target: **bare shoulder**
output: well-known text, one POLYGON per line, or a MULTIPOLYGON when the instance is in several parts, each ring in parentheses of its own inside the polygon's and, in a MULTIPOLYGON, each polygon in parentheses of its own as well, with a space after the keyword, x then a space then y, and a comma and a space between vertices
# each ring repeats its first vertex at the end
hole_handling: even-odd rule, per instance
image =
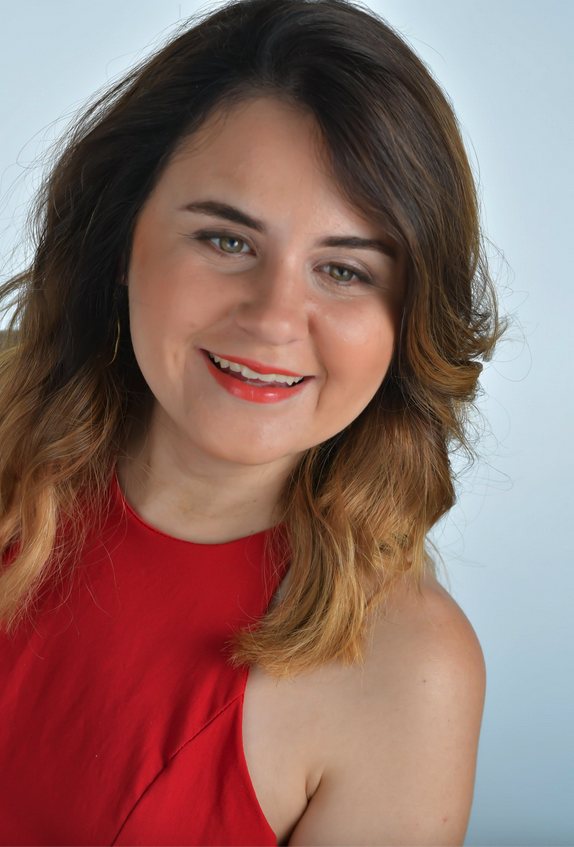
POLYGON ((391 677, 407 686, 414 685, 418 690, 421 683, 420 671, 426 670, 422 684, 448 682, 450 688, 461 686, 466 693, 477 687, 479 692, 484 693, 485 672, 483 654, 477 637, 468 619, 456 602, 434 576, 426 575, 421 582, 420 588, 409 582, 398 584, 373 628, 372 641, 365 670, 372 685, 389 683, 391 677))
POLYGON ((479 733, 485 694, 485 670, 482 652, 474 630, 459 606, 433 576, 424 577, 419 590, 408 582, 397 586, 374 626, 365 668, 338 672, 340 695, 333 697, 325 715, 330 727, 328 750, 320 783, 288 843, 295 845, 462 845, 471 808, 479 733))

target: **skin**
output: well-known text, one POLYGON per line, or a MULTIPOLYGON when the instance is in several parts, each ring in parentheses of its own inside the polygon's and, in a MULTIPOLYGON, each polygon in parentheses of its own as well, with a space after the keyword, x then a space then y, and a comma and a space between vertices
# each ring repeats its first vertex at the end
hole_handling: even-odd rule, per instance
POLYGON ((386 613, 374 626, 371 646, 364 668, 345 668, 335 661, 313 673, 274 683, 258 667, 251 668, 245 694, 243 733, 246 761, 259 802, 281 845, 422 845, 463 845, 472 801, 478 741, 485 693, 485 668, 481 649, 471 625, 455 602, 433 577, 426 576, 419 592, 407 581, 396 586, 388 601, 386 613))
MULTIPOLYGON (((273 98, 259 97, 212 116, 172 157, 136 221, 128 278, 131 335, 137 360, 156 400, 149 423, 117 462, 118 480, 129 503, 144 520, 171 536, 201 543, 222 543, 267 529, 280 520, 280 495, 289 473, 301 453, 345 428, 368 405, 384 378, 393 353, 404 295, 404 256, 386 233, 351 207, 327 172, 324 150, 314 117, 273 98), (285 370, 312 377, 303 391, 277 404, 258 404, 230 395, 213 379, 197 349, 258 360, 279 373, 285 370), (209 200, 230 205, 262 223, 265 231, 184 207, 209 200), (386 250, 320 246, 321 241, 334 235, 383 240, 386 250), (367 273, 369 284, 340 268, 367 273)), ((245 757, 258 800, 280 844, 462 844, 469 814, 484 693, 484 667, 479 644, 465 616, 435 579, 427 575, 418 593, 405 579, 390 596, 385 616, 376 621, 365 668, 344 668, 334 662, 311 674, 277 682, 256 667, 250 670, 244 700, 243 735, 245 757)))
POLYGON ((157 401, 145 439, 131 450, 132 460, 119 466, 129 498, 141 513, 166 532, 199 543, 221 543, 263 530, 277 522, 273 509, 290 470, 301 452, 342 430, 364 409, 380 385, 391 360, 403 293, 402 261, 380 251, 316 247, 316 242, 332 234, 391 239, 352 210, 325 173, 314 119, 271 99, 245 103, 228 116, 217 115, 181 149, 164 172, 136 222, 128 280, 132 342, 140 368, 157 401), (220 388, 197 353, 197 348, 249 358, 313 378, 302 393, 284 402, 263 405, 235 398, 220 388), (185 211, 186 204, 213 199, 237 207, 266 224, 267 234, 207 214, 185 211), (240 254, 224 253, 221 240, 209 243, 196 240, 201 230, 219 231, 245 241, 240 254), (344 283, 332 277, 337 262, 372 274, 373 284, 344 283))

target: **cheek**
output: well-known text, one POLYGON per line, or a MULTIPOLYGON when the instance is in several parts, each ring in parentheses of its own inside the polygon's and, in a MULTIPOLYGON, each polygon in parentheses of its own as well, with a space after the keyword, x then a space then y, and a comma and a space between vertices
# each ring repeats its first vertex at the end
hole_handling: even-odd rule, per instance
POLYGON ((181 258, 166 239, 156 238, 149 228, 145 227, 135 234, 129 275, 130 301, 133 306, 134 315, 142 321, 150 319, 154 326, 162 323, 163 318, 177 310, 178 301, 185 301, 185 286, 188 276, 185 271, 181 258))
POLYGON ((182 367, 185 351, 185 344, 190 334, 217 319, 217 314, 224 306, 222 299, 223 292, 217 292, 218 284, 216 280, 206 278, 205 270, 198 268, 186 244, 181 242, 170 243, 148 236, 144 229, 134 240, 129 276, 130 319, 136 356, 143 355, 147 348, 171 367, 182 367))
POLYGON ((331 383, 354 387, 360 395, 364 392, 372 395, 382 381, 392 358, 396 333, 393 311, 380 302, 373 304, 372 301, 343 311, 341 315, 331 316, 326 323, 328 330, 328 339, 326 343, 327 356, 325 363, 331 383))

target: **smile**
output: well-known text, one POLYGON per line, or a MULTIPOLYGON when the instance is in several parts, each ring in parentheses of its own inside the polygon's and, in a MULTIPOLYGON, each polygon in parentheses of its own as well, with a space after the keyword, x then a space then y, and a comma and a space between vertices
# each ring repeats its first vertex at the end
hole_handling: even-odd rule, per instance
POLYGON ((274 403, 291 398, 300 393, 314 377, 303 377, 272 373, 262 374, 251 369, 244 365, 225 359, 200 348, 198 351, 206 363, 208 370, 218 384, 230 394, 241 399, 259 403, 274 403))
POLYGON ((278 384, 283 386, 286 384, 290 386, 301 382, 304 377, 296 377, 277 373, 265 374, 255 371, 246 366, 233 361, 228 360, 206 351, 210 359, 217 364, 222 371, 230 371, 239 379, 243 378, 251 384, 261 385, 262 384, 278 384))

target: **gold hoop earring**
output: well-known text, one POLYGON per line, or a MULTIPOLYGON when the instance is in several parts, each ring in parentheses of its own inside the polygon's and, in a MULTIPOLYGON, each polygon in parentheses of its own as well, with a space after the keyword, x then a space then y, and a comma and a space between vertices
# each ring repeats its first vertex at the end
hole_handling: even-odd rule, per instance
POLYGON ((119 315, 117 315, 117 335, 115 345, 114 353, 112 359, 106 364, 109 366, 115 361, 117 354, 119 344, 120 336, 120 324, 119 315))

